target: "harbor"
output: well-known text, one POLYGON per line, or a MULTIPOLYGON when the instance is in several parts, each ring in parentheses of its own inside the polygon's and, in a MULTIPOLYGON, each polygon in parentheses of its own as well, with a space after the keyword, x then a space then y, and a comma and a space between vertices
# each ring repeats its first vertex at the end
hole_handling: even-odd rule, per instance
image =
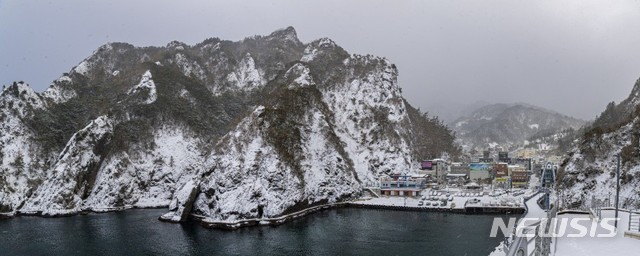
POLYGON ((393 197, 389 196, 375 197, 366 197, 349 203, 350 206, 360 208, 422 211, 447 212, 466 214, 521 214, 526 211, 525 202, 526 198, 535 193, 534 191, 524 190, 516 190, 512 192, 483 191, 477 192, 467 192, 456 190, 441 191, 433 190, 424 190, 422 197, 393 197))

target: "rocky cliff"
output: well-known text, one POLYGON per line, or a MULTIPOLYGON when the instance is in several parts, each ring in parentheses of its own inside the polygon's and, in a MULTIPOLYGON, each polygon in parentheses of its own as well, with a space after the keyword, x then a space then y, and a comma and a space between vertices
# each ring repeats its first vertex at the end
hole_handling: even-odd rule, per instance
POLYGON ((380 57, 350 54, 326 37, 305 44, 299 41, 295 30, 290 27, 265 36, 254 36, 235 42, 212 38, 193 46, 171 41, 166 47, 137 47, 124 43, 110 43, 103 46, 58 79, 44 92, 37 93, 24 83, 15 83, 5 88, 0 99, 0 161, 0 212, 55 216, 75 214, 84 211, 107 211, 138 207, 170 207, 166 219, 181 220, 191 212, 218 221, 273 217, 314 205, 341 201, 358 195, 364 184, 375 180, 380 174, 411 169, 417 158, 457 153, 450 130, 411 107, 402 97, 395 65, 380 57), (442 149, 420 150, 422 138, 441 145, 442 149), (444 136, 420 138, 415 135, 440 134, 444 136))
POLYGON ((616 188, 616 174, 617 156, 620 155, 621 163, 620 182, 621 207, 640 207, 640 148, 639 144, 640 136, 640 112, 638 108, 640 97, 640 81, 639 79, 628 98, 619 104, 611 103, 592 125, 585 129, 579 140, 560 169, 558 185, 563 199, 567 204, 577 204, 590 205, 593 198, 600 200, 610 199, 610 203, 613 204, 616 188))

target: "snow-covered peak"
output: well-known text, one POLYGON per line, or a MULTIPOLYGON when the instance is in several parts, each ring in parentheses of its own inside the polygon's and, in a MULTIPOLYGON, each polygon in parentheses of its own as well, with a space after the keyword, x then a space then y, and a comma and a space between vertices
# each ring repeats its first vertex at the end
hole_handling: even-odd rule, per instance
POLYGON ((86 76, 93 74, 99 74, 110 75, 115 70, 122 68, 130 68, 122 66, 122 59, 131 57, 136 58, 140 57, 136 53, 136 47, 130 44, 124 43, 109 43, 100 47, 76 66, 72 68, 70 72, 72 78, 74 73, 75 74, 86 76))
POLYGON ((183 50, 189 47, 188 46, 188 45, 182 42, 177 41, 173 41, 167 44, 167 48, 178 50, 183 50))
POLYGON ((304 51, 303 56, 300 60, 304 62, 308 62, 312 61, 320 54, 324 51, 333 49, 337 47, 336 43, 332 40, 328 38, 322 38, 314 41, 308 44, 304 51))
POLYGON ((3 90, 0 98, 0 102, 3 105, 8 104, 18 111, 21 117, 27 115, 28 110, 27 106, 33 109, 40 109, 46 107, 46 105, 39 94, 34 91, 29 85, 23 82, 19 82, 7 87, 3 90))
POLYGON ((148 91, 148 94, 143 102, 145 104, 149 104, 153 103, 157 99, 157 95, 156 88, 154 81, 152 79, 152 75, 151 73, 148 69, 142 76, 140 83, 131 88, 128 93, 129 95, 133 95, 144 92, 144 91, 148 91))
POLYGON ((321 48, 332 48, 336 46, 336 44, 332 39, 324 37, 326 38, 317 39, 317 46, 321 48))
POLYGON ((300 42, 297 36, 297 33, 294 27, 289 26, 289 27, 275 31, 267 37, 269 39, 267 40, 280 39, 286 41, 292 42, 296 44, 299 44, 300 42))
POLYGON ((638 79, 637 79, 631 92, 627 99, 626 99, 620 103, 624 111, 631 113, 639 104, 640 106, 640 78, 638 79))

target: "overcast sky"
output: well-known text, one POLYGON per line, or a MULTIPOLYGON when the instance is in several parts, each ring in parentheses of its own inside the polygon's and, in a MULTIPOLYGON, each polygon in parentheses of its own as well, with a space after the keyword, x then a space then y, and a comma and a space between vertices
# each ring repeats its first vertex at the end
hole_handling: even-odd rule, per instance
POLYGON ((264 35, 283 27, 294 26, 303 42, 329 36, 351 53, 372 54, 387 57, 399 67, 400 84, 407 99, 424 110, 434 109, 443 113, 476 102, 526 102, 585 119, 591 119, 603 110, 607 102, 620 101, 627 97, 640 73, 640 1, 561 1, 557 0, 543 1, 461 1, 449 0, 435 1, 369 0, 355 1, 335 0, 300 1, 212 1, 208 0, 152 1, 113 0, 105 1, 77 0, 36 1, 30 0, 0 0, 0 84, 23 80, 42 92, 52 81, 87 57, 99 46, 108 42, 128 42, 138 46, 163 46, 175 39, 192 45, 212 36, 235 41, 255 34, 264 35))

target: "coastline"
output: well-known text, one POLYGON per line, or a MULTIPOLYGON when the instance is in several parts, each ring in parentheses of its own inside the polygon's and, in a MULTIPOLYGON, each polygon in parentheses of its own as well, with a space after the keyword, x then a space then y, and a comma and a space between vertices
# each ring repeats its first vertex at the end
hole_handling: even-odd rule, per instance
MULTIPOLYGON (((321 205, 307 208, 300 211, 272 218, 252 219, 248 219, 233 221, 218 221, 208 220, 207 217, 190 214, 189 220, 199 222, 204 228, 227 230, 231 231, 247 227, 264 226, 278 226, 319 211, 337 208, 353 208, 404 211, 439 212, 458 214, 502 215, 507 214, 521 214, 525 212, 525 208, 516 207, 492 208, 486 211, 478 211, 477 207, 463 208, 429 207, 405 206, 373 204, 363 204, 356 201, 343 202, 321 205)), ((159 221, 174 223, 173 221, 159 217, 159 221)))
MULTIPOLYGON (((188 221, 198 222, 204 228, 232 231, 244 228, 260 226, 278 226, 306 216, 320 211, 338 208, 345 208, 376 209, 382 210, 405 211, 440 212, 456 214, 472 214, 493 215, 516 214, 526 211, 524 208, 504 208, 498 211, 480 211, 463 208, 429 207, 406 206, 375 204, 369 204, 357 203, 360 201, 355 200, 314 206, 295 212, 272 218, 250 219, 246 219, 234 221, 218 221, 212 220, 204 216, 190 214, 188 221)), ((123 212, 132 209, 158 209, 167 207, 169 206, 140 207, 136 206, 126 206, 122 207, 118 207, 94 209, 87 209, 80 211, 69 212, 52 215, 39 212, 18 212, 12 215, 0 214, 0 219, 10 219, 14 217, 25 216, 31 216, 47 218, 60 218, 78 215, 97 214, 115 212, 123 212)), ((180 223, 165 219, 160 216, 157 219, 162 222, 175 223, 180 223)))

